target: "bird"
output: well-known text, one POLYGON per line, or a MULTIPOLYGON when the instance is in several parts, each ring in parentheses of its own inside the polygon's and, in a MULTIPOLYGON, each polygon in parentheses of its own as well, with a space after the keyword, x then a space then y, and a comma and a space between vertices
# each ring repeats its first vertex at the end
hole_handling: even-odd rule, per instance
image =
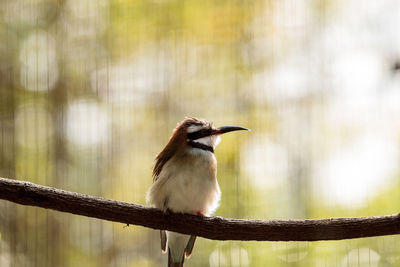
MULTIPOLYGON (((217 179, 217 162, 214 154, 214 150, 221 140, 220 135, 233 131, 244 130, 250 130, 239 126, 226 126, 215 128, 212 123, 206 120, 193 117, 185 117, 183 121, 179 122, 174 130, 167 144, 161 152, 156 156, 153 171, 153 183, 147 192, 146 197, 147 203, 156 208, 161 210, 166 213, 172 212, 179 213, 185 213, 203 216, 209 216, 216 210, 219 204, 221 193, 217 179)), ((194 235, 186 235, 160 229, 161 249, 163 253, 168 253, 168 267, 182 267, 185 259, 191 255, 196 238, 194 235)))

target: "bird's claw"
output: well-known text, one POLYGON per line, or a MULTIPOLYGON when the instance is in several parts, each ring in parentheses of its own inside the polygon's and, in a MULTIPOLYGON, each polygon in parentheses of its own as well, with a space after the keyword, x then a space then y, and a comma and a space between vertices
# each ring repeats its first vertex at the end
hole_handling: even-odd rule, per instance
POLYGON ((173 212, 169 209, 168 208, 166 209, 162 212, 166 215, 171 215, 173 212))

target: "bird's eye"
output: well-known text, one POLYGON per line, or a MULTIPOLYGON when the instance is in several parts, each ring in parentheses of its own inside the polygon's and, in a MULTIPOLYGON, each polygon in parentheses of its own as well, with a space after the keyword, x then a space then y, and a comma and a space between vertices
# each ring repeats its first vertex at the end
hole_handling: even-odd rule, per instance
POLYGON ((191 140, 195 140, 203 137, 208 136, 212 134, 212 130, 213 129, 209 128, 204 129, 204 128, 197 131, 188 133, 187 136, 187 138, 191 140))

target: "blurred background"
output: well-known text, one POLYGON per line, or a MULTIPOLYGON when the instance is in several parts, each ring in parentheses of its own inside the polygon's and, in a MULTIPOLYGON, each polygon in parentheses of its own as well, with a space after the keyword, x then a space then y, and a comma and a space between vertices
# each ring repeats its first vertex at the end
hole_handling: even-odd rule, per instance
MULTIPOLYGON (((221 205, 215 215, 233 218, 281 219, 384 215, 400 212, 400 2, 396 0, 254 0, 250 1, 224 0, 1 0, 0 5, 0 176, 23 180, 73 191, 144 205, 146 192, 152 181, 151 172, 155 155, 163 148, 176 124, 186 116, 204 117, 217 125, 240 125, 253 129, 250 133, 226 135, 216 151, 219 167, 218 177, 222 193, 221 205)), ((166 266, 167 257, 159 252, 159 231, 67 214, 0 201, 0 266, 166 266)), ((226 242, 198 239, 191 259, 184 266, 400 266, 400 236, 383 237, 327 242, 226 242)))

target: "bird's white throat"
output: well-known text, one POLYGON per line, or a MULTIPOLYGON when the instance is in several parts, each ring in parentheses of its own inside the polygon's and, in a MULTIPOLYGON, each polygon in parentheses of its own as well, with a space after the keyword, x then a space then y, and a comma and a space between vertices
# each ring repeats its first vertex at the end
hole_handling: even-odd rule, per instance
MULTIPOLYGON (((220 136, 216 135, 212 135, 210 136, 203 137, 195 140, 193 140, 193 142, 205 145, 213 148, 214 150, 218 144, 219 144, 221 140, 220 136)), ((194 149, 196 149, 195 147, 194 149)))

